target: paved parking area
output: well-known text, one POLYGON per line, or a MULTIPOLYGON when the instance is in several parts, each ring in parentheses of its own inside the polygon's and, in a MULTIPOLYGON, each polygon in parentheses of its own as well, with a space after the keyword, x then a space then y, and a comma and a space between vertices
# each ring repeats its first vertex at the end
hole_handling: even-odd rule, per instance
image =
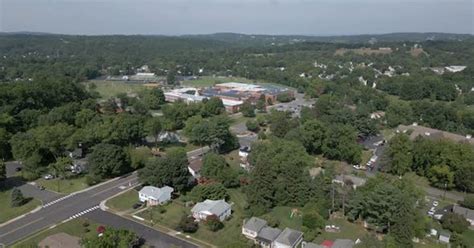
POLYGON ((268 110, 275 109, 279 111, 283 111, 290 112, 292 113, 292 117, 300 117, 300 114, 302 107, 310 107, 314 106, 315 102, 316 101, 312 99, 308 100, 304 98, 304 94, 296 93, 295 96, 295 100, 292 101, 287 103, 278 103, 274 105, 268 107, 268 110))

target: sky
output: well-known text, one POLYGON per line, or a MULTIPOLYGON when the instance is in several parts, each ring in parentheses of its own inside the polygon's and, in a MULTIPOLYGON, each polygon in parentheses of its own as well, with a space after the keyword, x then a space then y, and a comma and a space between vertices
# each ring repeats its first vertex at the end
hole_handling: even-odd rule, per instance
POLYGON ((399 32, 421 32, 474 33, 474 0, 0 0, 0 32, 15 32, 22 31, 93 35, 112 34, 160 34, 164 35, 203 34, 222 32, 229 32, 251 34, 272 34, 333 35, 372 34, 399 32))

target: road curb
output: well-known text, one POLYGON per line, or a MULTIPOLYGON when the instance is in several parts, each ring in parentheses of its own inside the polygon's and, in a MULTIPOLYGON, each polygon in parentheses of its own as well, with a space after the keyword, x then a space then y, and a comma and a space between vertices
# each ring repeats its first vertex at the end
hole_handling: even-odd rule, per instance
POLYGON ((28 215, 29 214, 35 213, 36 212, 40 210, 41 208, 42 210, 42 205, 39 206, 29 212, 26 213, 9 220, 8 221, 1 224, 0 223, 0 227, 2 227, 13 222, 18 220, 28 215))

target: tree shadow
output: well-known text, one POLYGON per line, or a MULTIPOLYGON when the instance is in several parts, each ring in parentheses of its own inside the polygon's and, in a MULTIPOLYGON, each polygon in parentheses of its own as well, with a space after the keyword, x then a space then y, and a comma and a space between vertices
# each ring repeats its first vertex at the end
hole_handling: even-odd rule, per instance
POLYGON ((5 179, 1 184, 0 182, 0 190, 5 191, 21 186, 25 184, 25 182, 22 177, 18 176, 13 176, 15 177, 10 177, 5 179))

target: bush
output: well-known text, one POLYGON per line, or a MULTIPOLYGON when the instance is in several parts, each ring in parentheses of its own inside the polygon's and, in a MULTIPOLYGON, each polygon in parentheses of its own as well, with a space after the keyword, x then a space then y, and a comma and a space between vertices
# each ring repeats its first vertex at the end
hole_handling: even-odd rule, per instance
POLYGON ((18 207, 24 204, 25 203, 25 199, 20 189, 16 188, 15 187, 12 191, 11 196, 11 206, 14 207, 18 207))
POLYGON ((474 210, 474 195, 469 195, 464 198, 464 201, 460 202, 461 206, 474 210))
POLYGON ((254 132, 258 132, 259 128, 259 126, 257 122, 253 120, 249 120, 246 122, 246 126, 248 130, 254 132))
POLYGON ((215 232, 223 228, 224 226, 224 224, 220 221, 218 217, 214 215, 210 215, 212 216, 208 216, 205 222, 206 226, 212 231, 215 232))
POLYGON ((441 219, 441 223, 443 228, 458 233, 462 233, 467 230, 470 224, 464 217, 458 214, 454 213, 445 213, 441 219))
POLYGON ((193 233, 197 231, 198 229, 198 224, 192 216, 183 216, 180 221, 178 225, 178 229, 184 232, 189 233, 193 233))
POLYGON ((101 176, 100 176, 96 174, 90 174, 86 176, 86 184, 90 186, 100 183, 102 180, 101 176))
POLYGON ((287 93, 282 93, 277 96, 277 101, 282 102, 289 102, 293 100, 294 100, 294 98, 291 94, 287 93))
POLYGON ((272 215, 270 214, 266 214, 262 216, 261 217, 261 218, 267 221, 268 226, 269 226, 274 228, 279 226, 280 225, 280 221, 272 215))
POLYGON ((202 201, 207 199, 214 200, 224 199, 228 199, 229 196, 227 191, 225 187, 220 183, 214 183, 212 184, 199 185, 195 187, 194 187, 190 193, 189 194, 191 199, 196 202, 202 201))

